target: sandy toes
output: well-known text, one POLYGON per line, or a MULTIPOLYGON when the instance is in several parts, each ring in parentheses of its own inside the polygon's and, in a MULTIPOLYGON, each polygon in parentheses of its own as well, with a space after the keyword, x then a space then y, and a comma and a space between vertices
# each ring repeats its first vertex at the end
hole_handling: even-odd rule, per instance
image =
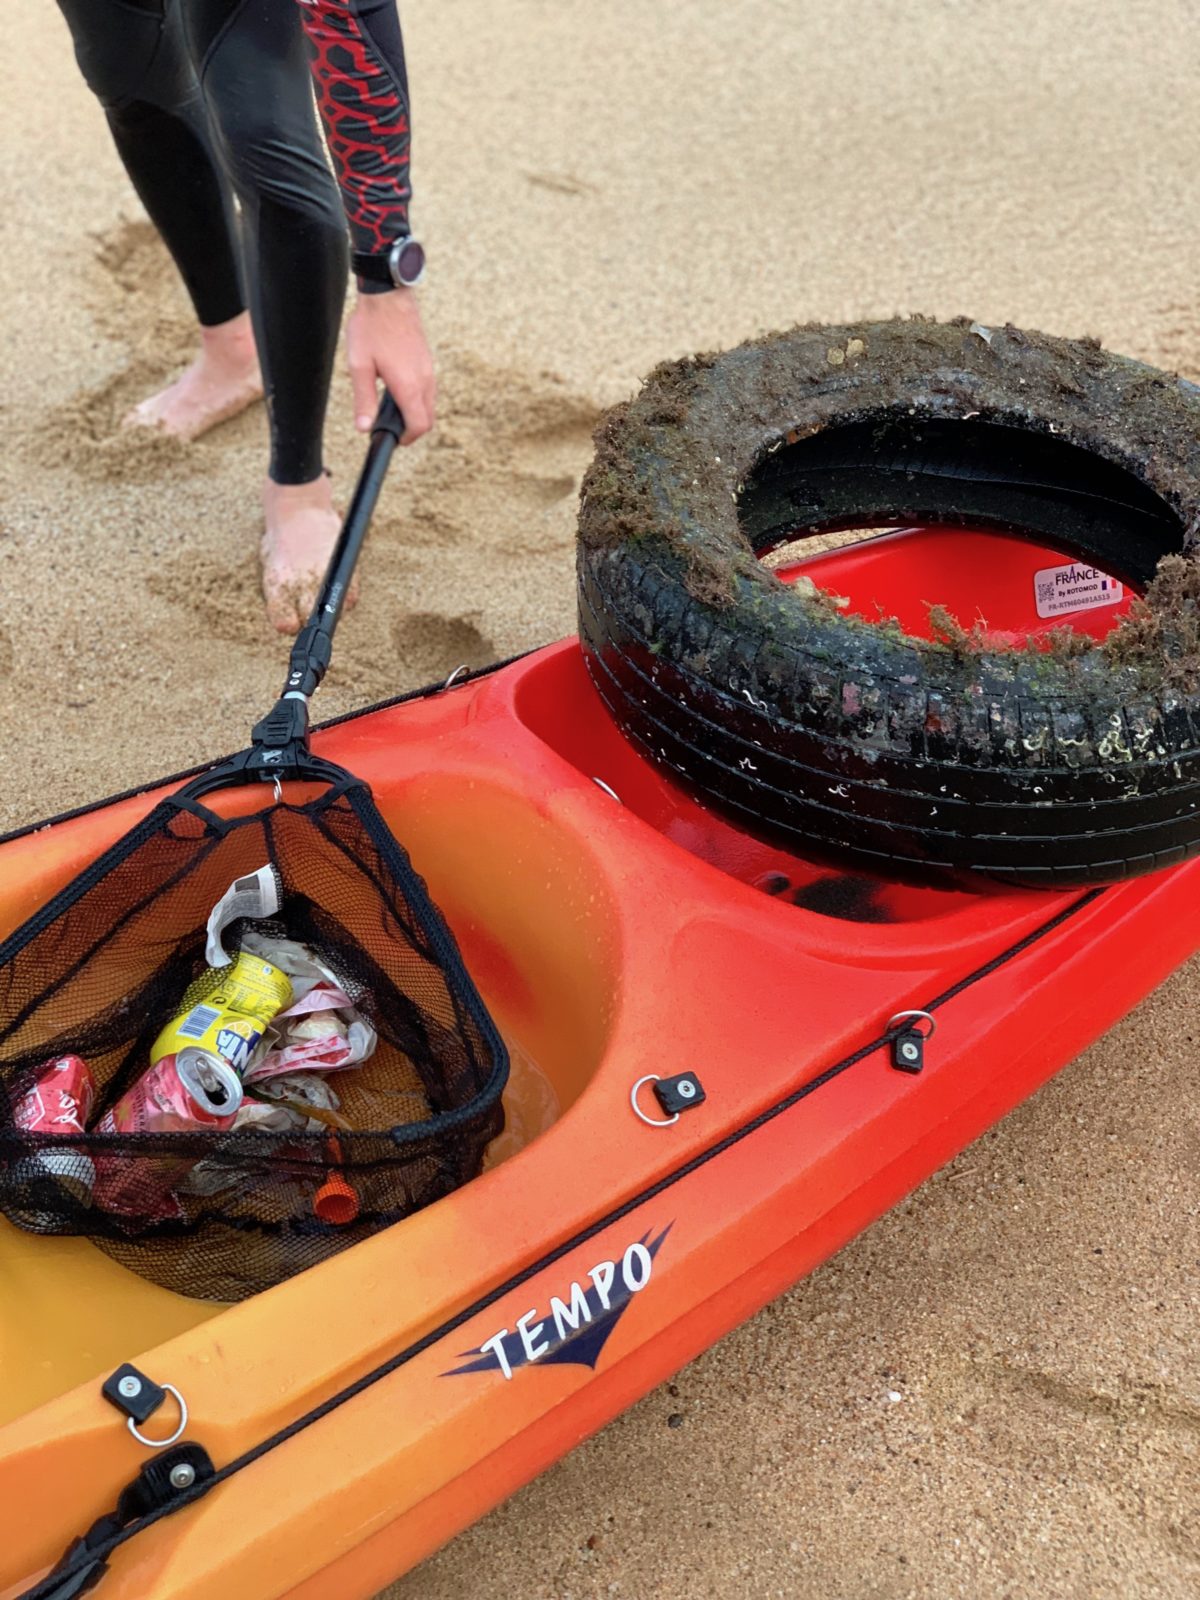
MULTIPOLYGON (((296 633, 311 612, 340 529, 340 518, 333 506, 329 477, 325 475, 306 485, 279 485, 267 480, 263 495, 266 526, 260 543, 263 594, 269 619, 273 626, 283 633, 296 633)), ((358 584, 352 581, 344 603, 348 610, 358 599, 358 584)))
POLYGON ((174 382, 139 403, 123 418, 123 426, 157 429, 186 442, 194 439, 263 398, 263 385, 248 313, 243 313, 218 327, 201 329, 201 351, 194 361, 174 382))

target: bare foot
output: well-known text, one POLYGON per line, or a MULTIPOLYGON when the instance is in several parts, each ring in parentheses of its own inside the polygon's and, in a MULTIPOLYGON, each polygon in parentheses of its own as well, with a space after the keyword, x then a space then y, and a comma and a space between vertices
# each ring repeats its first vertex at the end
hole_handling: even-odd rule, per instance
MULTIPOLYGON (((333 506, 329 476, 324 475, 304 485, 279 485, 268 479, 262 491, 266 526, 261 543, 262 583, 268 618, 281 633, 296 633, 310 613, 340 529, 340 519, 333 506)), ((357 582, 352 582, 344 606, 349 609, 358 598, 357 582)))
POLYGON ((263 388, 249 315, 245 312, 216 327, 201 327, 201 351, 193 363, 172 384, 141 402, 124 419, 125 426, 154 428, 185 441, 194 439, 219 423, 229 419, 262 397, 263 388))

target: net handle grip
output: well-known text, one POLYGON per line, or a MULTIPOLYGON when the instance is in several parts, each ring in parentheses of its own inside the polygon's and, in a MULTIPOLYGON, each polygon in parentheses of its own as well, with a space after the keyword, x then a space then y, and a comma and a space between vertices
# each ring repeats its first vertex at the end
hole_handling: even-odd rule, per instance
POLYGON ((366 455, 314 606, 292 649, 284 694, 299 692, 309 696, 319 684, 329 664, 332 640, 393 453, 405 431, 404 417, 390 393, 385 388, 371 429, 366 455))
POLYGON ((331 660, 333 637, 386 475, 390 460, 406 429, 403 414, 386 388, 371 428, 366 454, 311 614, 292 645, 285 684, 273 709, 252 728, 252 765, 265 779, 297 772, 309 750, 309 701, 322 681, 331 660))

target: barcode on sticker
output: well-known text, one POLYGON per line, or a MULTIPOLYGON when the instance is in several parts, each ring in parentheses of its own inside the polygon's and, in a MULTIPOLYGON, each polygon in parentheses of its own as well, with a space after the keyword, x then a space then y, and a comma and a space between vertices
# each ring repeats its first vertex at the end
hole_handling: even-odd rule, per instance
POLYGON ((180 1024, 177 1031, 182 1037, 197 1039, 204 1035, 221 1014, 218 1010, 208 1006, 198 1005, 193 1007, 187 1016, 180 1024))
POLYGON ((1038 570, 1035 574, 1035 603, 1039 619, 1118 604, 1124 597, 1123 583, 1099 569, 1086 563, 1068 563, 1059 566, 1038 570))

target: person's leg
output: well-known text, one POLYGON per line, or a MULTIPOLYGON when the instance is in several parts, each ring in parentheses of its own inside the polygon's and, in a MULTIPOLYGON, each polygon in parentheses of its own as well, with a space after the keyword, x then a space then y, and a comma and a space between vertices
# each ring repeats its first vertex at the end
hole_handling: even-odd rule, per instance
POLYGON ((83 77, 103 107, 117 149, 143 204, 175 260, 201 326, 201 348, 197 360, 178 381, 137 408, 131 420, 161 425, 182 436, 194 436, 258 398, 261 388, 252 332, 240 280, 232 199, 214 157, 199 89, 181 33, 175 0, 59 0, 83 77))
POLYGON ((251 308, 264 375, 270 419, 271 457, 264 498, 267 526, 263 541, 264 591, 271 620, 284 631, 294 631, 306 618, 338 530, 323 460, 323 426, 348 274, 346 226, 337 188, 327 165, 317 128, 308 66, 296 0, 186 0, 186 28, 220 158, 241 203, 251 308))

